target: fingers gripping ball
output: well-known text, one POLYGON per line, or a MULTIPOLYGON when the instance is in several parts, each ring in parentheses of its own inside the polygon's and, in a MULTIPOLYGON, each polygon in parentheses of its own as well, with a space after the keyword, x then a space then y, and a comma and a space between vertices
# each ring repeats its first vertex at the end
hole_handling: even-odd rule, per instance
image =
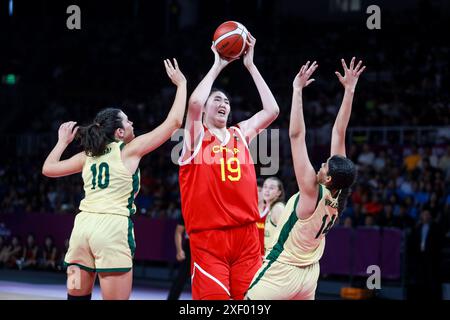
POLYGON ((232 21, 228 21, 221 24, 216 30, 213 37, 213 42, 216 49, 219 54, 222 58, 229 59, 233 59, 237 58, 243 54, 246 50, 248 46, 247 43, 248 31, 245 26, 238 22, 232 21))

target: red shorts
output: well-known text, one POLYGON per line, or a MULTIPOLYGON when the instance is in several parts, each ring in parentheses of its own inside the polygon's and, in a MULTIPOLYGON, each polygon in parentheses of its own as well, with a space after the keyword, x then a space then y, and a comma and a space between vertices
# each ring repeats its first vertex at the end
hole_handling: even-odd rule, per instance
POLYGON ((195 300, 242 300, 248 288, 253 277, 262 264, 261 252, 258 232, 255 222, 244 226, 227 229, 217 229, 198 232, 190 234, 191 256, 191 268, 192 298, 195 300))

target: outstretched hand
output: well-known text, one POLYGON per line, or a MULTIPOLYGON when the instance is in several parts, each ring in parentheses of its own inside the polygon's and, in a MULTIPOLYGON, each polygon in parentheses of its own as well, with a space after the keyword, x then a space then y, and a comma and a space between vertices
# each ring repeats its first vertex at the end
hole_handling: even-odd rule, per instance
POLYGON ((355 62, 355 57, 353 57, 350 63, 350 68, 348 68, 343 58, 341 61, 344 71, 344 76, 342 76, 339 72, 335 72, 339 80, 346 90, 350 90, 354 91, 359 77, 366 67, 365 66, 361 67, 362 63, 361 59, 355 68, 354 64, 355 62))
POLYGON ((172 83, 176 85, 177 87, 181 85, 186 83, 186 79, 184 75, 181 71, 178 66, 178 64, 175 58, 173 58, 173 66, 169 59, 165 59, 164 62, 165 67, 168 77, 171 79, 172 83))
POLYGON ((309 79, 313 72, 317 69, 318 65, 315 60, 310 66, 310 61, 309 61, 304 65, 302 66, 299 72, 296 76, 293 82, 293 88, 302 90, 301 89, 307 86, 312 82, 316 80, 314 79, 309 79))
POLYGON ((62 123, 58 131, 58 142, 60 142, 68 145, 72 142, 79 128, 78 125, 76 128, 75 126, 77 122, 72 121, 68 122, 62 123))

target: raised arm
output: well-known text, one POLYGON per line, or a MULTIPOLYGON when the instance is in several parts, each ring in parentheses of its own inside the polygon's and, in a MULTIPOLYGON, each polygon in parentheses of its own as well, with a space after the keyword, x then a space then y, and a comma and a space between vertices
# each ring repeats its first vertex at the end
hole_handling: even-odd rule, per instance
POLYGON ((365 66, 361 67, 363 61, 359 61, 358 65, 354 68, 355 57, 353 57, 350 64, 350 68, 348 68, 343 58, 341 61, 344 71, 344 77, 337 70, 335 73, 345 90, 343 100, 334 124, 332 132, 331 147, 330 156, 339 155, 346 156, 345 141, 346 130, 348 125, 351 113, 353 98, 357 82, 360 75, 364 70, 365 66))
POLYGON ((42 168, 42 174, 48 177, 58 177, 65 176, 81 172, 85 162, 86 156, 84 152, 79 153, 66 160, 60 160, 61 156, 68 146, 73 140, 79 127, 75 127, 76 122, 70 121, 62 124, 58 131, 58 142, 48 156, 45 161, 42 168))
POLYGON ((186 83, 186 79, 178 66, 176 59, 174 59, 173 65, 167 58, 164 63, 167 74, 173 83, 177 88, 175 99, 171 108, 165 120, 155 129, 145 134, 138 136, 125 146, 122 152, 122 159, 128 168, 130 161, 133 163, 132 168, 137 167, 135 161, 139 162, 142 157, 157 148, 162 144, 169 139, 173 132, 181 127, 184 115, 186 104, 187 94, 186 83))
POLYGON ((249 32, 247 44, 248 44, 248 49, 244 56, 244 64, 250 73, 257 88, 264 108, 248 119, 239 123, 241 130, 249 143, 261 130, 267 128, 277 117, 279 113, 279 107, 271 91, 253 61, 255 42, 256 44, 256 40, 249 32))
POLYGON ((309 66, 309 60, 307 64, 302 66, 299 72, 296 76, 293 83, 293 94, 290 119, 289 132, 294 169, 298 186, 303 197, 313 197, 317 194, 316 181, 316 173, 309 159, 305 140, 306 134, 305 124, 303 112, 302 93, 302 89, 315 80, 309 78, 316 69, 318 65, 314 62, 309 66))
POLYGON ((188 109, 184 133, 185 145, 191 150, 193 150, 196 141, 199 136, 202 129, 202 116, 203 108, 207 100, 213 84, 220 73, 228 64, 237 59, 226 60, 221 58, 213 44, 211 48, 214 54, 214 64, 206 75, 194 90, 189 99, 188 104, 188 109))

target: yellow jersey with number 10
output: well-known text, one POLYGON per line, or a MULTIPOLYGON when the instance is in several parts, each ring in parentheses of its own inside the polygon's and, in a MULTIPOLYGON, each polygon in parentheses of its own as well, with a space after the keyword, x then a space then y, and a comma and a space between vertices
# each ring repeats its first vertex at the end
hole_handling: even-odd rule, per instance
POLYGON ((79 210, 86 212, 116 214, 118 215, 129 216, 134 214, 136 210, 134 200, 139 190, 140 182, 139 168, 134 174, 130 174, 123 164, 121 157, 121 150, 125 144, 122 142, 113 142, 108 144, 104 154, 97 157, 87 157, 82 172, 82 176, 84 183, 85 198, 80 202, 79 210))

